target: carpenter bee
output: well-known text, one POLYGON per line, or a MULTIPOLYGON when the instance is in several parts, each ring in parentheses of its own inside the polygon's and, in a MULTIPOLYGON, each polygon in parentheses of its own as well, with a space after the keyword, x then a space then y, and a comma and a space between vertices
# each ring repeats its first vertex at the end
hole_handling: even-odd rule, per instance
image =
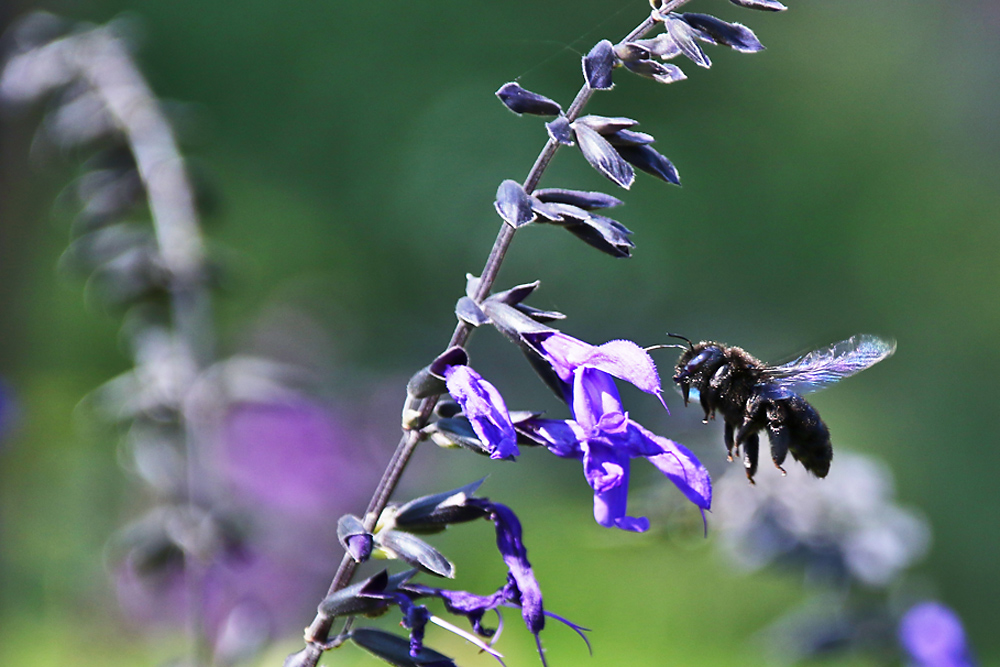
POLYGON ((688 345, 678 360, 673 379, 679 386, 686 406, 693 391, 705 413, 705 424, 718 411, 724 418, 724 438, 729 460, 742 447, 747 476, 752 484, 757 468, 759 443, 758 432, 765 429, 769 437, 773 462, 784 475, 782 465, 788 452, 809 471, 820 478, 827 476, 832 458, 832 448, 828 428, 813 407, 800 394, 818 390, 859 372, 892 355, 895 350, 895 342, 868 335, 859 335, 826 348, 818 349, 780 366, 767 365, 740 348, 707 341, 695 344, 682 336, 668 334, 686 341, 688 345))

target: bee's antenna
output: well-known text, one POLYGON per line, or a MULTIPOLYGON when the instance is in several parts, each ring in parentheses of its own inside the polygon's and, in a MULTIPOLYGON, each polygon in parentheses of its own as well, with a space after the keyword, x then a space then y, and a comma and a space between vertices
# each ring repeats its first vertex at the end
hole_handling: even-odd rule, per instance
POLYGON ((666 335, 672 338, 676 338, 684 341, 688 343, 689 348, 693 351, 693 344, 691 340, 684 336, 677 334, 668 332, 666 335))
POLYGON ((685 350, 689 349, 686 346, 678 344, 658 344, 654 345, 643 348, 647 352, 660 349, 680 349, 685 350))

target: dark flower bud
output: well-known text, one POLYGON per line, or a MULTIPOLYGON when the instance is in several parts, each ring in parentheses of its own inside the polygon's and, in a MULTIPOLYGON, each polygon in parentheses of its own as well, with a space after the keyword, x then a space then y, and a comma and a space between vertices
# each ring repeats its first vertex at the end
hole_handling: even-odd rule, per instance
POLYGON ((683 71, 678 67, 674 65, 661 63, 653 60, 640 60, 642 61, 628 62, 624 65, 632 72, 644 77, 652 79, 660 83, 667 84, 686 79, 687 78, 683 71))
POLYGON ((434 443, 443 448, 462 448, 484 456, 489 456, 492 452, 479 438, 468 419, 464 417, 457 416, 450 418, 443 418, 426 427, 424 431, 434 443))
POLYGON ((586 82, 594 90, 610 90, 613 86, 612 71, 616 63, 616 57, 614 51, 614 47, 609 40, 600 40, 583 59, 583 70, 586 82))
POLYGON ((350 513, 341 517, 338 522, 338 539, 344 548, 357 563, 367 561, 371 554, 373 543, 373 536, 367 531, 359 518, 350 513))
POLYGON ((396 667, 456 667, 455 663, 448 657, 427 647, 422 647, 414 657, 410 655, 410 643, 408 639, 373 628, 354 628, 350 634, 350 639, 357 645, 375 656, 396 667))
POLYGON ((787 9, 786 6, 776 0, 730 0, 733 4, 751 9, 767 11, 783 11, 787 9))
POLYGON ((551 139, 560 144, 570 146, 574 145, 574 136, 568 120, 565 116, 562 116, 550 122, 546 123, 546 129, 551 139))
POLYGON ((389 585, 390 579, 385 569, 375 575, 363 581, 344 588, 326 597, 318 607, 318 612, 327 617, 350 616, 360 615, 371 616, 378 615, 388 608, 390 603, 382 596, 389 585))
POLYGON ((618 148, 620 156, 636 167, 661 179, 671 184, 680 185, 679 175, 673 164, 664 156, 648 145, 640 145, 636 146, 623 146, 618 148))
POLYGON ((463 295, 456 304, 455 313, 458 319, 469 324, 474 327, 477 327, 488 322, 488 318, 482 311, 472 298, 463 295))
POLYGON ((495 94, 510 110, 519 115, 524 113, 543 116, 556 116, 562 113, 561 106, 551 99, 527 90, 515 82, 510 82, 503 85, 495 94))
POLYGON ((635 247, 633 242, 626 236, 632 232, 623 228, 613 220, 599 216, 589 217, 581 224, 567 226, 567 230, 585 242, 601 251, 614 257, 626 258, 631 256, 631 249, 635 247))
POLYGON ((627 62, 646 59, 650 59, 651 55, 649 49, 640 44, 633 42, 628 42, 614 46, 614 54, 620 61, 627 62))
POLYGON ((614 133, 620 130, 627 129, 638 125, 638 121, 624 117, 610 117, 595 115, 587 115, 576 120, 573 124, 574 129, 579 125, 585 125, 602 135, 606 135, 614 133))
POLYGON ((431 374, 441 378, 445 378, 445 370, 451 366, 463 366, 468 364, 468 353, 460 346, 453 346, 444 352, 435 359, 428 368, 431 374))
POLYGON ((393 558, 397 558, 428 573, 447 578, 453 578, 455 569, 453 564, 432 546, 412 534, 403 531, 388 529, 384 529, 375 534, 375 542, 382 552, 393 558))
POLYGON ((662 33, 651 39, 637 40, 635 43, 649 50, 652 56, 656 56, 664 60, 672 59, 681 53, 680 49, 669 33, 662 33))
MULTIPOLYGON (((624 129, 603 136, 615 147, 634 145, 643 145, 655 142, 655 139, 651 134, 624 129)), ((653 64, 659 65, 657 62, 653 64)))
POLYGON ((702 33, 685 22, 681 16, 670 12, 664 19, 664 27, 682 53, 693 62, 699 66, 706 68, 711 68, 711 62, 709 58, 695 40, 702 37, 702 33))
POLYGON ((600 192, 575 190, 555 188, 536 189, 533 194, 539 200, 547 203, 551 202, 569 204, 588 211, 596 209, 617 207, 623 203, 620 199, 600 192))
POLYGON ((447 392, 446 384, 443 378, 432 373, 429 365, 416 372, 408 381, 406 388, 408 396, 414 399, 421 399, 439 395, 447 392))
POLYGON ((450 418, 461 413, 461 406, 456 402, 452 400, 439 400, 435 406, 434 413, 438 418, 450 418))
POLYGON ((709 37, 713 43, 724 45, 744 53, 760 52, 764 47, 750 28, 737 23, 729 23, 709 15, 694 13, 685 13, 680 16, 687 24, 702 34, 700 38, 709 37))
POLYGON ((521 227, 535 220, 536 216, 532 210, 530 201, 527 194, 521 185, 515 181, 509 179, 502 182, 498 188, 494 205, 497 212, 504 221, 514 229, 521 227))
POLYGON ((482 509, 467 504, 468 499, 472 498, 484 480, 485 478, 456 489, 415 499, 393 510, 393 522, 396 527, 403 528, 410 532, 423 533, 431 533, 440 532, 453 523, 461 523, 480 518, 485 515, 482 509))
POLYGON ((534 320, 516 308, 501 302, 488 299, 483 303, 484 311, 489 315, 491 323, 495 328, 514 342, 520 344, 522 335, 531 332, 539 333, 552 332, 556 330, 534 320))
POLYGON ((629 189, 634 181, 634 173, 632 169, 619 155, 611 144, 581 119, 572 124, 580 148, 585 158, 593 168, 613 182, 623 188, 629 189))

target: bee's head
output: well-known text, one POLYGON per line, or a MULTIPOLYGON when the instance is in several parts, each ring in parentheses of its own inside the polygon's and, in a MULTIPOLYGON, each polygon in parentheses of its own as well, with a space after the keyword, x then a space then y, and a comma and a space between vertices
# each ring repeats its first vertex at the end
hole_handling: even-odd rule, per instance
POLYGON ((707 341, 696 344, 689 342, 689 347, 682 352, 675 368, 673 380, 680 386, 686 406, 688 402, 690 390, 692 383, 697 381, 704 376, 705 372, 714 372, 725 353, 723 347, 716 343, 707 341))

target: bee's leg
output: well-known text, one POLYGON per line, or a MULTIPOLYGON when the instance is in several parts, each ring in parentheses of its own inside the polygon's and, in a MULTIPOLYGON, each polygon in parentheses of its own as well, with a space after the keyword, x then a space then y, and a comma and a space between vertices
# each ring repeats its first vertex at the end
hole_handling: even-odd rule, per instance
POLYGON ((743 443, 744 447, 744 464, 748 480, 751 484, 755 484, 754 480, 754 476, 757 470, 759 446, 759 436, 755 433, 748 436, 743 443))
POLYGON ((734 438, 734 428, 733 424, 726 420, 724 427, 724 440, 727 451, 727 460, 732 463, 733 457, 733 449, 735 445, 734 438))
POLYGON ((781 472, 783 476, 787 473, 782 465, 788 453, 790 441, 790 436, 788 426, 782 422, 776 421, 769 421, 767 427, 770 442, 772 459, 775 465, 781 472))
POLYGON ((711 406, 707 388, 699 387, 699 398, 700 404, 704 411, 704 415, 703 423, 707 424, 710 418, 714 419, 714 408, 711 406))

